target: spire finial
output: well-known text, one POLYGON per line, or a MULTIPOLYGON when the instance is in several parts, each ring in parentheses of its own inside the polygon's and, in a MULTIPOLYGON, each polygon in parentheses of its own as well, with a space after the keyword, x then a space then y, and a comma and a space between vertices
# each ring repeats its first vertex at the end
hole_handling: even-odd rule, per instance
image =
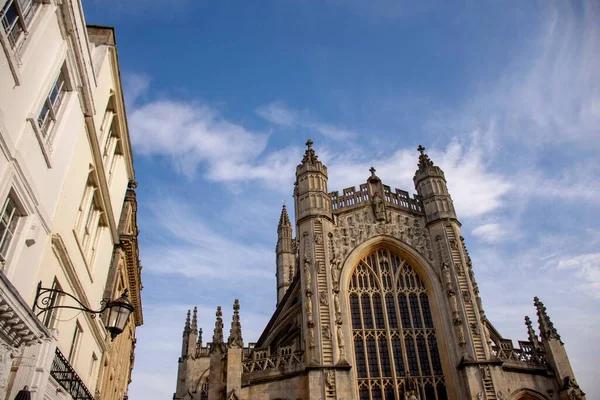
POLYGON ((317 162, 318 160, 318 156, 314 153, 316 152, 312 149, 313 141, 309 138, 306 143, 307 148, 305 152, 304 156, 302 160, 302 164, 313 164, 317 162))
POLYGON ((420 144, 417 148, 417 149, 420 153, 419 157, 419 161, 418 165, 419 169, 425 169, 431 167, 433 167, 433 163, 425 152, 425 147, 421 145, 420 144))
POLYGON ((197 323, 197 307, 195 306, 193 310, 193 315, 191 325, 191 330, 195 333, 196 333, 198 328, 197 323))
POLYGON ((198 332, 198 338, 197 343, 198 343, 200 347, 202 347, 203 335, 203 330, 201 327, 198 332))
POLYGON ((545 305, 541 302, 537 296, 534 299, 534 304, 537 310, 540 333, 542 340, 556 339, 562 342, 560 336, 554 326, 550 318, 547 313, 545 305))
POLYGON ((233 314, 231 326, 230 335, 228 339, 228 344, 230 348, 243 348, 243 344, 242 331, 239 314, 240 305, 239 304, 239 300, 235 298, 233 306, 233 314))
POLYGON ((372 166, 369 170, 371 174, 371 176, 375 176, 376 169, 372 166))
POLYGON ((531 342, 535 350, 540 350, 541 346, 537 335, 535 331, 532 326, 531 319, 527 316, 525 316, 525 323, 527 328, 529 341, 531 342))
POLYGON ((223 342, 223 330, 222 313, 221 306, 217 307, 216 315, 216 319, 214 332, 213 337, 213 342, 214 344, 223 342))

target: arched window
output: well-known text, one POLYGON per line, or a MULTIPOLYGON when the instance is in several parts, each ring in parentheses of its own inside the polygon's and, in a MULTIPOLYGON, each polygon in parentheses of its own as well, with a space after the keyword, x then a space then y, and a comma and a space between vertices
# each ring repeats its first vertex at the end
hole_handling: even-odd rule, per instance
POLYGON ((447 396, 427 290, 419 276, 407 261, 385 248, 379 248, 360 261, 353 272, 349 286, 349 299, 359 400, 374 400, 405 399, 414 394, 422 400, 446 400, 447 396))

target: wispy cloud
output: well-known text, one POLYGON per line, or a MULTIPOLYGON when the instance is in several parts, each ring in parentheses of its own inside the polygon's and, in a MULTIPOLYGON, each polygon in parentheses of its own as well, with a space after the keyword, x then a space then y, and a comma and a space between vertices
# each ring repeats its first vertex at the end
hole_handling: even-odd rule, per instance
POLYGON ((307 110, 300 111, 289 108, 283 101, 276 101, 274 102, 259 106, 256 110, 257 115, 269 122, 276 125, 289 128, 305 128, 321 134, 323 136, 336 141, 345 141, 356 138, 358 134, 350 130, 324 122, 315 117, 312 113, 307 110))
POLYGON ((582 254, 570 257, 561 258, 558 262, 557 268, 560 270, 573 270, 578 281, 577 287, 592 297, 600 300, 600 253, 589 253, 587 254, 582 254))
POLYGON ((242 281, 249 278, 270 278, 273 274, 273 247, 265 247, 262 243, 249 241, 247 237, 237 240, 229 235, 230 231, 219 232, 210 226, 218 225, 218 219, 212 219, 212 224, 205 220, 197 210, 183 200, 173 197, 158 198, 150 207, 154 212, 150 224, 154 232, 147 237, 153 244, 145 248, 146 267, 156 274, 178 274, 189 277, 204 277, 213 280, 242 281))

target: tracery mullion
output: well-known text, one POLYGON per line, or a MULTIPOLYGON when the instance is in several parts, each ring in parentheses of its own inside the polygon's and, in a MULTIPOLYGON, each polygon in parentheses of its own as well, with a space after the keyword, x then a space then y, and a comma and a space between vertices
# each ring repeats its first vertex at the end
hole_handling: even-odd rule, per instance
MULTIPOLYGON (((397 312, 396 315, 396 326, 392 328, 389 320, 388 305, 387 299, 389 294, 394 299, 394 275, 392 259, 392 254, 386 249, 383 250, 387 260, 387 266, 386 270, 388 278, 391 282, 390 293, 387 292, 384 284, 381 296, 382 298, 382 310, 384 319, 385 333, 385 340, 387 341, 388 351, 388 357, 390 366, 393 392, 396 399, 400 399, 400 394, 398 390, 398 377, 396 371, 395 359, 391 336, 391 330, 398 330, 399 326, 397 322, 397 312)), ((379 260, 379 272, 382 284, 384 283, 383 272, 381 266, 383 261, 379 260)), ((394 300, 394 307, 396 307, 395 302, 394 300)))
MULTIPOLYGON (((423 376, 420 363, 420 359, 419 354, 416 337, 417 335, 417 327, 415 323, 416 318, 413 314, 413 309, 411 301, 411 294, 414 294, 414 290, 417 283, 414 277, 414 272, 411 267, 409 274, 405 275, 407 278, 407 282, 410 282, 410 287, 407 294, 405 296, 407 302, 408 308, 409 318, 412 326, 411 332, 410 339, 413 344, 413 349, 415 361, 417 368, 417 372, 416 376, 421 377, 423 376)), ((411 376, 416 375, 411 372, 411 376)), ((420 387, 421 382, 419 382, 420 387)))
MULTIPOLYGON (((401 354, 404 366, 404 381, 406 386, 406 378, 410 372, 410 363, 408 358, 408 354, 405 341, 405 331, 410 330, 413 326, 405 326, 400 301, 408 307, 407 288, 408 281, 404 272, 406 268, 406 261, 402 259, 399 265, 396 278, 394 282, 393 293, 397 312, 399 329, 398 332, 399 337, 398 338, 402 354, 401 354)), ((408 322, 410 325, 410 316, 408 322)))

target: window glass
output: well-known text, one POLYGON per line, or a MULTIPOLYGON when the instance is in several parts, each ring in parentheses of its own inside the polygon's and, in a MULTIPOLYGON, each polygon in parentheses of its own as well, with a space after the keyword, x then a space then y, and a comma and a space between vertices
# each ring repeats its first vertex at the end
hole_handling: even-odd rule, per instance
POLYGON ((352 273, 348 290, 352 326, 358 393, 360 399, 394 399, 398 396, 403 399, 408 389, 413 390, 425 399, 447 400, 447 396, 427 290, 423 282, 410 264, 385 248, 378 248, 362 260, 352 273))

